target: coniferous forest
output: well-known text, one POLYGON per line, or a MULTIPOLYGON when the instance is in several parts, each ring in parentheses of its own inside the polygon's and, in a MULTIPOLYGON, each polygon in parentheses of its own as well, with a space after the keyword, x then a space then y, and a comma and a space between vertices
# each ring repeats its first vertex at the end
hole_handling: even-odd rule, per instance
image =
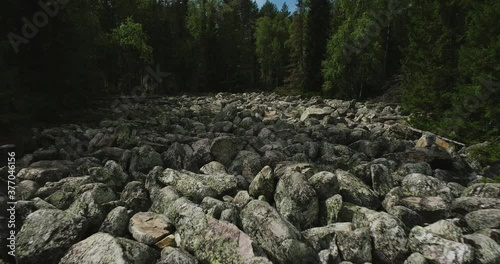
POLYGON ((16 120, 53 120, 65 112, 86 106, 87 101, 97 97, 124 95, 154 95, 221 92, 272 91, 284 94, 319 95, 332 98, 364 100, 380 98, 400 104, 413 117, 409 121, 417 127, 433 131, 467 142, 478 142, 498 137, 500 112, 499 103, 500 2, 495 0, 430 0, 426 1, 404 0, 298 0, 296 7, 278 6, 267 1, 260 9, 253 0, 90 0, 70 0, 47 1, 5 0, 0 13, 0 25, 3 38, 0 42, 0 96, 3 100, 0 118, 3 127, 16 120))
POLYGON ((61 264, 127 263, 146 264, 310 264, 371 263, 500 264, 500 0, 2 0, 0 11, 0 251, 0 263, 61 264))

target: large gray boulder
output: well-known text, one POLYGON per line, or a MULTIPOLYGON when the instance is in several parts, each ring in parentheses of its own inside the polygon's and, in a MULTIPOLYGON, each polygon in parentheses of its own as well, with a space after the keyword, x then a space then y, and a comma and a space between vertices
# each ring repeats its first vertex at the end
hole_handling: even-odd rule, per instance
POLYGON ((434 234, 435 234, 445 239, 446 239, 462 243, 464 242, 462 230, 458 225, 458 219, 444 219, 446 220, 441 220, 434 223, 425 227, 428 230, 434 234))
POLYGON ((403 225, 396 217, 384 212, 378 212, 365 208, 361 208, 354 213, 352 222, 356 228, 366 228, 368 229, 373 242, 374 258, 381 263, 396 263, 403 262, 407 256, 408 252, 408 238, 404 230, 403 225))
POLYGON ((339 193, 339 184, 336 175, 331 172, 323 171, 313 175, 309 180, 309 182, 316 192, 318 196, 319 200, 323 201, 339 193))
MULTIPOLYGON (((103 184, 99 183, 95 184, 88 184, 89 190, 82 193, 70 206, 67 211, 76 215, 78 215, 86 218, 89 223, 89 228, 92 230, 97 230, 100 226, 111 209, 113 209, 106 205, 112 201, 118 200, 115 194, 110 188, 103 184)), ((85 185, 81 187, 86 187, 85 185)))
POLYGON ((471 186, 470 186, 463 191, 462 196, 469 197, 473 196, 478 197, 491 198, 495 198, 500 199, 500 183, 478 183, 471 186))
POLYGON ((360 180, 353 175, 348 172, 341 170, 336 170, 335 175, 336 173, 339 184, 340 193, 342 196, 344 201, 372 209, 376 209, 380 207, 380 202, 378 197, 376 193, 368 186, 360 180))
POLYGON ((494 198, 472 197, 459 197, 452 202, 451 206, 451 210, 455 212, 464 214, 467 213, 483 209, 500 209, 500 199, 494 198))
POLYGON ((257 153, 252 151, 242 150, 238 154, 234 159, 231 164, 228 170, 231 174, 242 175, 250 183, 256 175, 262 168, 263 164, 261 156, 257 153))
POLYGON ((234 225, 227 222, 217 220, 212 217, 205 215, 204 210, 183 197, 175 201, 172 206, 172 212, 169 218, 175 220, 176 231, 180 238, 180 247, 194 254, 197 259, 204 262, 210 262, 210 261, 222 263, 226 262, 231 263, 242 263, 258 256, 258 250, 249 236, 241 231, 234 225))
POLYGON ((219 162, 223 164, 224 166, 229 167, 234 159, 241 149, 243 149, 245 144, 242 144, 241 139, 233 137, 219 137, 214 139, 210 147, 210 151, 214 159, 219 162))
POLYGON ((402 181, 401 188, 405 196, 417 196, 421 197, 426 196, 442 196, 444 195, 451 198, 451 192, 447 186, 445 182, 439 180, 433 177, 422 174, 417 173, 413 173, 404 177, 402 181))
POLYGON ((346 222, 342 222, 340 223, 336 223, 325 226, 308 229, 302 232, 304 239, 313 247, 315 251, 320 251, 320 250, 329 248, 335 237, 337 233, 342 232, 349 232, 354 230, 352 223, 346 222))
POLYGON ((71 168, 72 163, 65 161, 40 161, 32 164, 29 167, 21 169, 17 174, 17 178, 20 180, 31 180, 36 182, 42 185, 48 182, 56 182, 69 175, 71 168))
POLYGON ((132 210, 136 212, 145 211, 149 209, 151 205, 151 201, 148 194, 147 190, 144 188, 143 184, 139 181, 132 181, 127 184, 120 195, 120 199, 127 208, 132 210))
POLYGON ((276 192, 274 197, 277 209, 281 215, 301 230, 312 227, 317 223, 319 210, 318 199, 315 191, 309 184, 303 174, 296 172, 291 174, 283 175, 279 180, 276 188, 276 192))
POLYGON ((162 158, 164 166, 169 168, 176 169, 185 169, 187 164, 189 164, 189 160, 192 156, 193 152, 192 148, 186 144, 181 144, 176 142, 171 145, 167 151, 162 153, 162 158))
POLYGON ((365 228, 362 228, 351 231, 343 231, 337 232, 336 241, 341 254, 343 259, 355 263, 359 263, 372 262, 372 243, 369 231, 365 228))
POLYGON ((84 235, 86 228, 86 223, 85 218, 63 211, 55 209, 41 209, 29 215, 25 221, 17 237, 17 247, 16 256, 19 263, 44 264, 58 263, 59 259, 63 256, 67 249, 76 242, 84 235))
POLYGON ((198 260, 191 255, 187 252, 183 250, 177 248, 167 247, 162 250, 161 255, 161 259, 156 263, 159 264, 199 264, 198 260))
POLYGON ((278 212, 266 202, 257 200, 253 200, 244 207, 240 215, 243 229, 258 245, 264 249, 273 263, 316 263, 316 256, 314 256, 314 251, 305 244, 300 241, 301 237, 299 230, 286 220, 282 218, 278 212))
POLYGON ((500 228, 500 209, 482 209, 484 210, 479 210, 469 213, 465 216, 465 220, 466 220, 468 225, 475 231, 487 228, 496 229, 500 228))
POLYGON ((210 197, 219 198, 226 194, 230 194, 236 191, 237 187, 237 183, 236 178, 232 175, 222 173, 218 173, 210 175, 198 174, 187 171, 178 171, 170 169, 165 169, 158 180, 162 183, 173 187, 182 195, 199 202, 205 197, 210 197))
POLYGON ((139 147, 135 147, 132 151, 131 155, 129 171, 134 172, 141 172, 147 174, 152 169, 156 166, 163 166, 163 162, 160 154, 154 150, 150 145, 146 145, 139 147))
POLYGON ((421 254, 432 263, 444 264, 455 263, 471 263, 474 259, 474 251, 469 245, 445 239, 420 226, 416 226, 411 231, 409 237, 409 246, 413 252, 417 252, 421 254))
POLYGON ((96 233, 88 238, 72 246, 58 264, 80 264, 103 263, 122 263, 145 264, 155 263, 160 256, 159 252, 154 249, 143 244, 129 239, 118 237, 117 238, 105 233, 96 233))
POLYGON ((108 185, 116 190, 120 191, 124 187, 127 182, 129 178, 127 174, 119 164, 112 160, 107 161, 104 167, 95 167, 89 169, 89 173, 92 178, 95 182, 100 182, 108 185))
POLYGON ((263 194, 269 202, 273 198, 276 184, 274 174, 272 168, 268 166, 266 166, 257 174, 251 183, 249 187, 249 194, 256 198, 263 194))
POLYGON ((374 164, 370 166, 371 178, 373 186, 374 191, 380 196, 385 196, 393 187, 393 179, 388 168, 385 166, 381 164, 374 164))
POLYGON ((475 258, 476 262, 484 264, 495 264, 500 263, 500 245, 496 243, 493 239, 481 234, 471 234, 464 236, 465 242, 473 247, 475 252, 475 258))
POLYGON ((113 236, 126 236, 130 217, 126 208, 122 206, 118 206, 109 212, 100 227, 99 232, 107 233, 113 236))

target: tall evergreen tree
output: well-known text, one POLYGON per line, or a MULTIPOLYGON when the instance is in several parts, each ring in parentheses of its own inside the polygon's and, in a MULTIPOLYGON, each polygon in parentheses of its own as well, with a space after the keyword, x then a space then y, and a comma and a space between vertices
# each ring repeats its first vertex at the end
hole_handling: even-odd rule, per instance
POLYGON ((307 85, 309 90, 316 91, 321 91, 323 81, 321 73, 321 63, 325 58, 327 42, 330 35, 332 10, 331 12, 331 5, 329 0, 310 0, 308 5, 309 11, 307 27, 307 31, 308 35, 307 40, 307 56, 306 60, 307 64, 307 85))
POLYGON ((306 24, 308 15, 304 4, 302 0, 298 0, 297 6, 296 10, 292 16, 290 28, 289 27, 290 36, 287 45, 290 51, 289 63, 287 67, 287 76, 285 80, 286 86, 289 90, 305 91, 305 81, 307 72, 306 63, 306 33, 307 29, 306 24))

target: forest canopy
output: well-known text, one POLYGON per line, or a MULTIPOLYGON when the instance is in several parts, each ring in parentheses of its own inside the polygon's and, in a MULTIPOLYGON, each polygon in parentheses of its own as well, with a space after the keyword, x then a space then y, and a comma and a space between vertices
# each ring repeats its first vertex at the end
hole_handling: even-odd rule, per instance
POLYGON ((241 92, 253 90, 274 91, 287 94, 318 95, 343 99, 367 100, 379 97, 399 103, 412 118, 410 122, 419 127, 471 143, 498 139, 500 115, 499 101, 500 2, 496 0, 431 0, 427 1, 405 0, 298 0, 294 13, 285 5, 278 7, 267 1, 260 9, 253 0, 45 0, 37 2, 25 0, 5 0, 0 13, 0 26, 3 37, 0 41, 0 95, 4 102, 1 107, 0 123, 4 125, 23 116, 35 119, 51 118, 61 112, 84 106, 93 97, 124 95, 160 95, 186 93, 241 92), (157 76, 151 76, 152 68, 157 76))

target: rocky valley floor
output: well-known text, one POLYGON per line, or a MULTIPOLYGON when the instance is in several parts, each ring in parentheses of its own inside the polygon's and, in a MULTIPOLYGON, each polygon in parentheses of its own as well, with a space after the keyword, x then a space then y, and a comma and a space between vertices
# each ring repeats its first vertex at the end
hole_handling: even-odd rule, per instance
MULTIPOLYGON (((33 138, 40 149, 17 159, 16 218, 17 229, 16 256, 19 264, 120 263, 157 264, 290 263, 407 263, 500 263, 500 183, 484 183, 483 176, 495 174, 495 170, 481 167, 468 153, 468 148, 428 133, 422 134, 405 125, 398 106, 314 98, 286 97, 273 94, 248 93, 156 98, 148 100, 120 100, 100 110, 109 117, 94 126, 71 124, 38 131, 33 138)), ((1 216, 6 220, 8 195, 0 194, 1 216)), ((9 235, 6 223, 1 225, 0 237, 3 242, 9 235)), ((8 167, 0 168, 1 180, 7 179, 8 167)), ((8 255, 2 250, 0 263, 9 263, 8 255)))

